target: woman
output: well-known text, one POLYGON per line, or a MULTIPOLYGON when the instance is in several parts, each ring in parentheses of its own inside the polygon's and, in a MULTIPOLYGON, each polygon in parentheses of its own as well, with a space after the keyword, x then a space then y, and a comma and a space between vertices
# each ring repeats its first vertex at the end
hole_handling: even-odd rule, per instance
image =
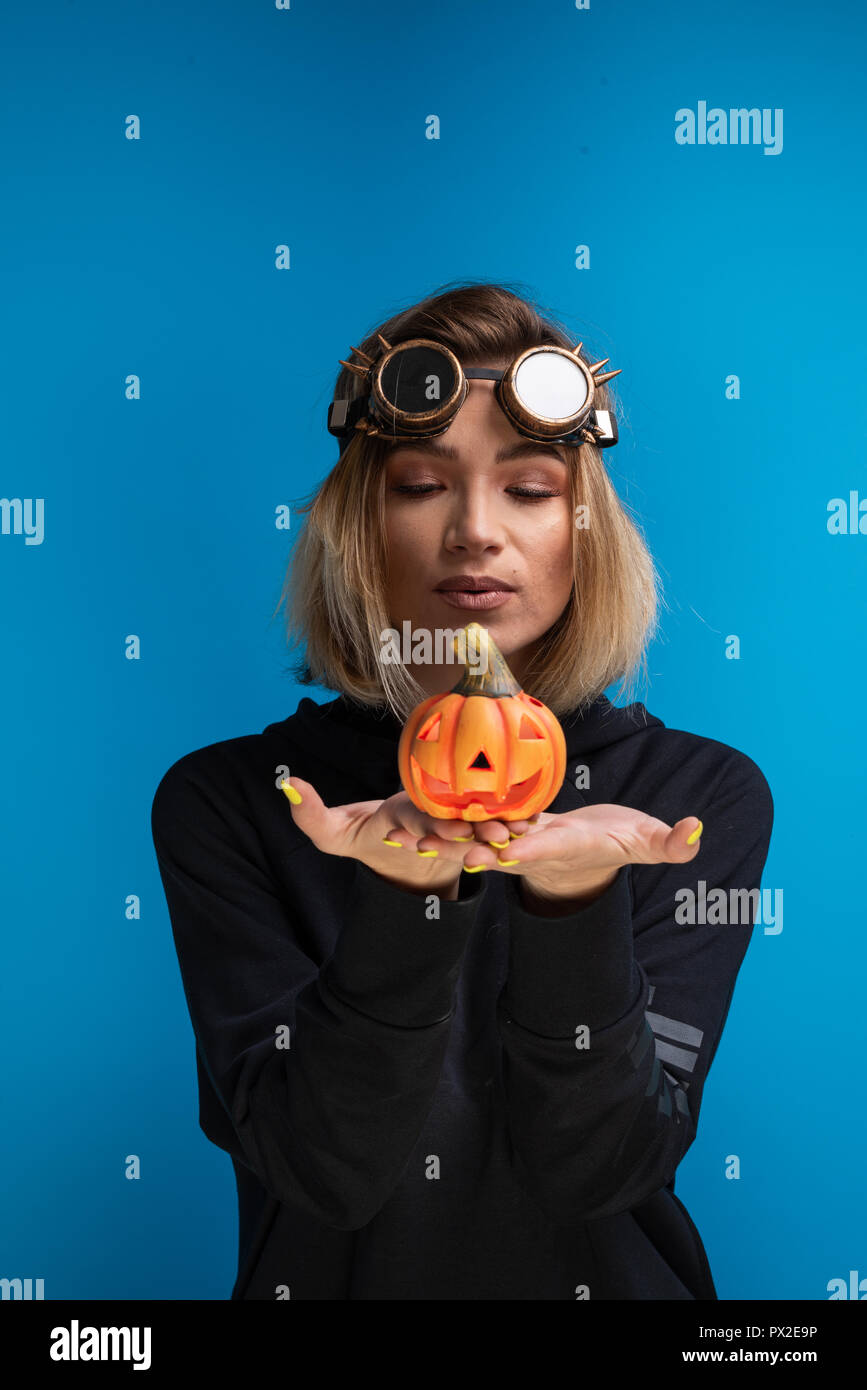
POLYGON ((340 375, 328 425, 345 447, 314 498, 287 577, 290 629, 307 648, 301 676, 340 693, 325 705, 303 698, 294 714, 262 731, 189 752, 165 773, 153 801, 153 834, 197 1045, 202 1130, 233 1158, 239 1201, 239 1263, 232 1299, 713 1299, 718 1297, 698 1231, 674 1192, 675 1169, 695 1136, 703 1089, 749 940, 772 825, 772 795, 758 766, 735 748, 666 726, 639 703, 617 708, 602 692, 639 669, 656 616, 656 574, 642 538, 611 486, 600 451, 617 440, 608 378, 559 325, 505 287, 478 284, 448 287, 390 319, 360 344, 340 375), (478 618, 524 688, 558 714, 568 749, 566 780, 549 808, 527 821, 435 819, 418 811, 400 785, 396 751, 405 716, 424 697, 453 687, 462 673, 453 666, 385 661, 385 633, 453 631, 478 618), (535 347, 562 348, 541 387, 557 398, 557 370, 589 384, 579 435, 521 407, 502 385, 516 359, 535 347), (399 395, 371 396, 378 362, 420 338, 434 355, 419 377, 430 405, 429 433, 399 395), (701 910, 712 890, 748 911, 714 916, 701 910), (489 373, 443 382, 441 366, 489 373))

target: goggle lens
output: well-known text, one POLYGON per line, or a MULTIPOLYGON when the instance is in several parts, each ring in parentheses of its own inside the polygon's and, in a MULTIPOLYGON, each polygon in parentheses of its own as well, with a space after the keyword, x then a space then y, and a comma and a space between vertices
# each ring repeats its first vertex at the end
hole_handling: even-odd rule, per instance
POLYGON ((440 403, 449 399, 456 390, 457 381, 453 366, 447 357, 434 347, 416 346, 395 353, 385 365, 380 377, 380 390, 392 407, 402 412, 423 414, 435 410, 440 403))
POLYGON ((558 353, 540 352, 529 356, 519 365, 514 378, 513 386, 516 394, 528 410, 539 417, 555 420, 566 420, 577 414, 588 400, 587 378, 576 364, 558 353))

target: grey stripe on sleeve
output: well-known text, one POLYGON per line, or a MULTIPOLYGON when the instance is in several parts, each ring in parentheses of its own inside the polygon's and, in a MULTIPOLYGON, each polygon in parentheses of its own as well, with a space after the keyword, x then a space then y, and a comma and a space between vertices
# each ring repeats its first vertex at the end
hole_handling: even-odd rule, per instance
POLYGON ((675 1047, 668 1043, 661 1041, 657 1038, 655 1042, 655 1049, 657 1058, 691 1072, 694 1068, 698 1058, 697 1054, 675 1047))
POLYGON ((703 1031, 685 1023, 646 1010, 645 1015, 655 1033, 699 1048, 703 1037, 703 1031))

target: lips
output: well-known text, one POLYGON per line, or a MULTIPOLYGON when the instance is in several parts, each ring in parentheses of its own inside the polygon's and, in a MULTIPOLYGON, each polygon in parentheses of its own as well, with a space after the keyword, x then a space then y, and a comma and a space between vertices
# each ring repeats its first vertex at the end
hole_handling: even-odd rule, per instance
POLYGON ((464 590, 460 589, 439 589, 435 591, 445 605, 458 609, 482 611, 498 608, 509 602, 515 594, 511 589, 464 590))
POLYGON ((495 576, 486 575, 482 576, 460 575, 444 580, 435 587, 438 592, 482 593, 487 592, 513 592, 513 586, 506 581, 495 576))

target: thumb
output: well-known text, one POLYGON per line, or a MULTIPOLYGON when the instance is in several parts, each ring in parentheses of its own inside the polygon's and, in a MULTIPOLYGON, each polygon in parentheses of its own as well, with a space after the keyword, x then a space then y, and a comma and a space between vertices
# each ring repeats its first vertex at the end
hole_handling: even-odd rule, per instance
POLYGON ((694 816, 684 818, 675 823, 666 838, 667 862, 678 863, 687 863, 696 858, 700 850, 703 822, 698 818, 694 816))
POLYGON ((326 849, 326 843, 330 837, 329 832, 330 812, 312 785, 297 776, 284 778, 281 784, 281 788, 291 805, 293 821, 312 841, 319 848, 326 849))

